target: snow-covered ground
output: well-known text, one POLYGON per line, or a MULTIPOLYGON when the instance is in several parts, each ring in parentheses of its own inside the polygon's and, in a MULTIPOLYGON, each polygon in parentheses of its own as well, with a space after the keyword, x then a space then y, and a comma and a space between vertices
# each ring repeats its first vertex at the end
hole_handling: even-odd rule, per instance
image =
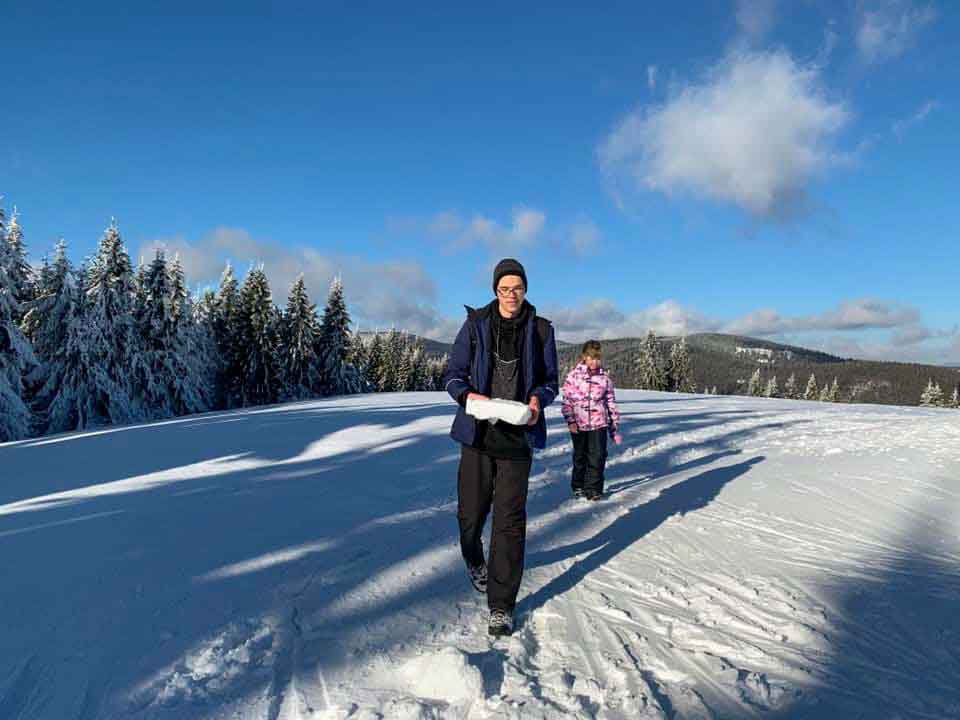
POLYGON ((535 462, 531 485, 527 562, 514 637, 493 642, 485 635, 485 602, 467 583, 456 544, 455 491, 457 448, 447 435, 454 405, 441 393, 376 395, 284 405, 0 445, 0 716, 3 720, 391 718, 914 718, 960 718, 960 412, 846 405, 621 391, 625 444, 610 450, 607 499, 598 505, 568 498, 570 443, 556 406, 549 409, 550 445, 535 462))

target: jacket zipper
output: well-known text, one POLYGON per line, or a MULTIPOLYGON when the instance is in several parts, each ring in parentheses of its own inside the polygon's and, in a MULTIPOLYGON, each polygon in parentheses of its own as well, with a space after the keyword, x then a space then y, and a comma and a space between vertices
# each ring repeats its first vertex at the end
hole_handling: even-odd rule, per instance
POLYGON ((589 368, 587 368, 587 387, 588 407, 587 422, 588 426, 588 430, 592 430, 591 414, 592 404, 592 397, 591 378, 589 368))
MULTIPOLYGON (((592 384, 592 377, 588 368, 587 369, 587 376, 586 380, 587 386, 588 410, 587 419, 587 423, 591 430, 593 429, 591 420, 592 398, 592 393, 591 388, 592 384)), ((603 402, 603 398, 601 398, 601 409, 604 409, 602 404, 603 402)), ((607 425, 609 428, 609 416, 607 419, 607 425)))

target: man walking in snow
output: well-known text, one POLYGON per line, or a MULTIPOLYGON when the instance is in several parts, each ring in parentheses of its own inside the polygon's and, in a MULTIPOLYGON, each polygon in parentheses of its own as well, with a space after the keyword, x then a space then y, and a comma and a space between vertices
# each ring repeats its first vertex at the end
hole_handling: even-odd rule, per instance
POLYGON ((527 490, 532 463, 532 448, 544 448, 547 430, 542 412, 558 395, 558 365, 554 331, 549 321, 536 315, 536 309, 526 300, 527 278, 523 266, 514 259, 503 259, 495 268, 493 279, 494 300, 480 309, 467 308, 467 318, 456 337, 444 379, 445 388, 459 405, 450 435, 462 445, 458 477, 458 515, 461 549, 472 584, 479 592, 486 592, 490 611, 488 632, 494 636, 509 635, 513 629, 513 614, 524 568, 527 490), (531 416, 526 427, 477 419, 466 413, 467 400, 500 399, 527 403, 531 416), (484 525, 492 506, 493 518, 488 564, 485 558, 481 539, 484 525))

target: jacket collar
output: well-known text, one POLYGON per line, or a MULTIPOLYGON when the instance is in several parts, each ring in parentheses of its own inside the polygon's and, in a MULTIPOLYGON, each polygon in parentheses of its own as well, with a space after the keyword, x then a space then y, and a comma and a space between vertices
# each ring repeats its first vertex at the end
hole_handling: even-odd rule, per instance
MULTIPOLYGON (((498 301, 495 299, 486 305, 478 308, 474 308, 465 304, 464 306, 469 317, 475 320, 488 320, 492 318, 494 313, 498 312, 498 301)), ((536 308, 525 299, 521 311, 521 315, 526 314, 528 320, 536 315, 536 308)))
POLYGON ((602 366, 599 367, 595 373, 591 373, 589 369, 583 361, 579 361, 574 369, 581 374, 588 377, 606 375, 606 369, 602 366))

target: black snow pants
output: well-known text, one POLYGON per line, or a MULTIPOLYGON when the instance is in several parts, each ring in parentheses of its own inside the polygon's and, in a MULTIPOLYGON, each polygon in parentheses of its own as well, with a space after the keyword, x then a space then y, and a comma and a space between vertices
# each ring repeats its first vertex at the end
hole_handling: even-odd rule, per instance
POLYGON ((607 441, 608 427, 572 433, 573 449, 572 489, 581 490, 586 494, 602 493, 604 488, 604 472, 607 455, 607 441))
POLYGON ((462 446, 458 478, 458 515, 461 549, 464 560, 469 566, 476 567, 484 562, 482 535, 486 519, 492 506, 493 512, 488 567, 487 603, 491 610, 513 611, 521 582, 524 566, 526 523, 526 506, 531 459, 519 460, 494 458, 467 446, 462 446))

